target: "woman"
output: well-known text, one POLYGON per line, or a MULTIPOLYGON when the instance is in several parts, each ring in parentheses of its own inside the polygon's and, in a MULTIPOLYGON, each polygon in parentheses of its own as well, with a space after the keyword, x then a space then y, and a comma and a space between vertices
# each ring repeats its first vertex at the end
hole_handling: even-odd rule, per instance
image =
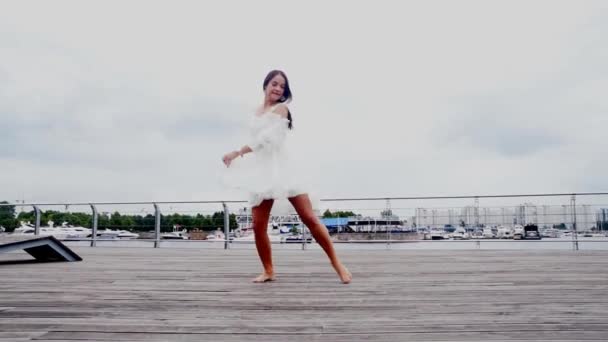
POLYGON ((247 189, 250 195, 250 203, 252 207, 254 237, 258 254, 263 266, 263 272, 252 281, 257 282, 275 281, 270 240, 267 234, 267 227, 271 210, 275 199, 288 199, 295 209, 303 223, 308 227, 316 241, 325 251, 341 281, 346 284, 350 283, 352 275, 337 257, 327 229, 314 214, 311 201, 307 193, 297 184, 298 180, 289 162, 289 157, 286 153, 284 143, 288 130, 292 129, 292 116, 286 104, 291 100, 292 95, 286 74, 279 70, 272 70, 263 81, 264 101, 253 116, 251 142, 240 149, 230 152, 223 156, 223 162, 229 169, 246 170, 240 177, 233 177, 231 184, 242 189, 247 189))

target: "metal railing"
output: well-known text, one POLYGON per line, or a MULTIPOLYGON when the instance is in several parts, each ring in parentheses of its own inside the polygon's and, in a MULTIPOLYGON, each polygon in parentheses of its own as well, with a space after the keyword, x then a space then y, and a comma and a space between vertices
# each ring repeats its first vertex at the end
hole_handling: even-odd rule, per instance
MULTIPOLYGON (((229 204, 245 204, 247 201, 235 200, 213 200, 211 201, 165 201, 143 202, 86 202, 64 203, 16 203, 0 204, 0 206, 27 207, 32 207, 35 215, 34 235, 40 235, 41 220, 42 214, 41 207, 60 207, 89 206, 92 213, 92 232, 90 240, 90 246, 95 247, 98 241, 97 237, 99 221, 99 212, 97 208, 101 206, 139 205, 152 206, 154 210, 154 248, 161 247, 161 205, 181 205, 188 204, 197 205, 206 204, 222 206, 224 235, 223 241, 225 250, 229 248, 232 242, 229 238, 230 229, 230 215, 229 204)), ((466 206, 467 210, 471 208, 472 216, 476 217, 475 224, 479 225, 479 199, 487 199, 550 198, 567 198, 570 202, 566 205, 553 205, 563 209, 563 223, 569 215, 572 231, 572 250, 579 250, 579 244, 577 230, 578 226, 577 217, 581 215, 577 210, 577 198, 587 198, 593 196, 607 196, 608 192, 582 192, 580 193, 513 194, 501 195, 436 196, 384 197, 340 198, 320 199, 322 203, 331 203, 346 202, 350 203, 363 202, 408 202, 458 200, 474 200, 476 204, 466 206)), ((427 209, 420 207, 409 207, 404 209, 414 209, 416 214, 411 217, 417 227, 427 224, 427 209)), ((400 241, 391 239, 391 232, 387 230, 385 239, 347 241, 358 243, 386 243, 388 248, 392 243, 409 242, 413 241, 400 241)), ((432 224, 434 225, 449 216, 449 222, 452 222, 453 213, 441 215, 437 214, 440 209, 428 209, 433 211, 432 224)), ((302 249, 306 249, 307 240, 306 229, 302 229, 302 249)), ((476 239, 475 246, 480 249, 481 242, 476 239)), ((505 220, 505 211, 503 206, 502 213, 502 220, 505 220)), ((551 207, 546 205, 543 215, 547 216, 546 207, 551 207)), ((497 213, 493 215, 490 209, 490 217, 496 217, 497 213)), ((516 215, 526 215, 524 207, 523 212, 516 215)), ((485 212, 487 221, 487 208, 483 208, 485 212)), ((549 216, 561 215, 549 213, 549 216)), ((535 212, 534 215, 540 215, 535 212)))
MULTIPOLYGON (((153 206, 155 219, 154 228, 154 248, 160 247, 161 235, 160 226, 161 228, 161 213, 160 204, 222 204, 224 211, 224 233, 227 238, 229 234, 229 218, 228 203, 246 203, 246 201, 157 201, 155 202, 85 202, 63 203, 30 203, 0 204, 2 206, 24 207, 29 206, 33 208, 35 215, 34 235, 40 235, 41 219, 41 213, 40 206, 60 207, 89 206, 92 212, 92 221, 90 246, 94 248, 97 244, 98 223, 99 213, 96 206, 109 205, 113 206, 122 205, 149 205, 153 206)), ((224 242, 225 244, 225 249, 229 249, 229 239, 226 238, 224 242)))

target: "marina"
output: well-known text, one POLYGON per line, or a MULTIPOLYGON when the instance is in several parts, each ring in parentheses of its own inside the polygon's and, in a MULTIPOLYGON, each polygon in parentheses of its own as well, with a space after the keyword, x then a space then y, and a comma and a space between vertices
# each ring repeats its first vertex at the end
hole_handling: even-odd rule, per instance
MULTIPOLYGON (((541 229, 534 223, 523 225, 506 225, 454 226, 447 224, 442 227, 438 226, 407 227, 397 218, 393 220, 369 218, 364 219, 358 218, 321 218, 321 222, 326 226, 334 243, 349 246, 344 248, 382 248, 382 244, 394 249, 562 249, 600 249, 608 250, 608 235, 603 231, 575 231, 552 228, 546 225, 541 229), (518 241, 538 241, 544 243, 538 244, 514 243, 518 241), (461 242, 454 245, 448 242, 461 242)), ((236 216, 236 228, 225 227, 211 231, 189 230, 175 224, 171 232, 136 232, 123 229, 97 229, 93 240, 93 229, 71 225, 65 222, 56 227, 50 220, 46 226, 38 226, 39 232, 36 236, 36 227, 29 222, 20 221, 20 227, 9 233, 0 233, 0 242, 13 237, 53 236, 62 241, 77 246, 94 246, 99 243, 110 242, 105 246, 113 246, 117 245, 135 247, 150 246, 159 247, 163 246, 197 248, 215 248, 221 244, 225 249, 253 245, 255 241, 250 216, 236 216)), ((310 233, 295 214, 285 217, 273 217, 266 228, 269 239, 274 244, 300 244, 304 248, 313 241, 310 233)))
MULTIPOLYGON (((315 213, 328 230, 333 241, 343 249, 507 249, 608 250, 608 205, 605 200, 607 193, 545 194, 372 198, 323 199, 326 210, 317 209, 315 213)), ((4 237, 19 236, 31 237, 51 235, 74 246, 141 247, 216 248, 221 247, 225 249, 248 248, 254 244, 251 209, 242 201, 177 201, 171 202, 31 203, 0 203, 0 208, 6 208, 9 219, 7 229, 0 233, 0 242, 4 237), (53 221, 62 222, 56 226, 53 221)), ((275 245, 290 245, 280 248, 293 249, 315 248, 309 232, 295 212, 284 212, 270 217, 267 227, 268 238, 275 245)))

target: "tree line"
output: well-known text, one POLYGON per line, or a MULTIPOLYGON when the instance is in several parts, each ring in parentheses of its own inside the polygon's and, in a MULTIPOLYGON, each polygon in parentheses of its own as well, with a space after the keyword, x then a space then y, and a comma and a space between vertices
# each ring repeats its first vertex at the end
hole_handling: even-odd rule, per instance
MULTIPOLYGON (((163 232, 172 231, 174 226, 179 225, 180 229, 193 230, 197 229, 202 230, 209 231, 224 227, 224 214, 222 210, 209 215, 198 214, 194 215, 186 215, 177 213, 166 215, 161 215, 161 222, 160 227, 163 232)), ((102 213, 98 214, 98 229, 116 229, 134 231, 149 231, 154 229, 155 225, 155 216, 151 214, 143 215, 128 215, 116 212, 112 213, 102 213)), ((47 221, 52 221, 56 226, 60 225, 64 222, 73 226, 92 227, 93 215, 91 214, 79 212, 62 212, 51 210, 41 211, 41 225, 47 225, 47 221)), ((15 206, 0 206, 0 226, 4 227, 7 232, 12 232, 16 228, 20 226, 21 221, 35 223, 35 211, 24 211, 16 214, 15 210, 15 206)), ((234 229, 238 227, 235 214, 229 214, 229 221, 230 228, 234 229)), ((5 201, 0 203, 5 204, 9 203, 5 201)))
MULTIPOLYGON (((197 229, 207 231, 215 230, 224 226, 224 214, 222 210, 209 215, 198 214, 194 215, 177 214, 161 215, 161 231, 165 232, 172 231, 174 226, 179 225, 180 229, 193 230, 197 229)), ((155 216, 151 214, 143 215, 131 215, 115 213, 98 213, 98 229, 115 229, 134 231, 149 231, 155 228, 155 216)), ((41 225, 46 226, 48 221, 52 221, 57 226, 65 222, 69 225, 87 227, 92 227, 92 214, 80 212, 63 212, 51 210, 41 211, 41 225)), ((5 228, 8 233, 20 226, 20 221, 35 223, 35 210, 16 213, 15 206, 10 206, 0 206, 0 226, 5 228)), ((345 218, 358 216, 353 211, 333 211, 327 210, 323 213, 322 218, 345 218)), ((229 214, 229 229, 234 229, 238 227, 235 214, 229 214)), ((1 204, 10 204, 4 200, 1 204)))

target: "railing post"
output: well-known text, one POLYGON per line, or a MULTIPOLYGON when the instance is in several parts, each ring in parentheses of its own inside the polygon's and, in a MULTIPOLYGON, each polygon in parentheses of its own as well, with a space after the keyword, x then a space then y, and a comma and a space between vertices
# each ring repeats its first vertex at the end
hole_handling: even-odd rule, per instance
POLYGON ((229 215, 227 203, 223 202, 222 203, 224 214, 224 234, 225 244, 224 248, 227 249, 229 248, 229 215))
POLYGON ((157 203, 153 203, 153 204, 155 211, 155 237, 154 248, 159 248, 160 246, 160 234, 161 214, 160 209, 157 203))
POLYGON ((35 205, 33 205, 33 208, 35 212, 35 235, 38 236, 40 235, 40 229, 41 213, 40 209, 35 205))
POLYGON ((577 251, 579 250, 578 239, 577 229, 576 214, 576 196, 572 194, 571 198, 572 216, 572 220, 573 234, 572 232, 573 240, 573 250, 577 251))
POLYGON ((96 205, 90 204, 90 206, 92 210, 93 217, 92 218, 92 226, 91 247, 95 247, 96 245, 97 236, 98 222, 98 212, 95 206, 96 205))
MULTIPOLYGON (((302 235, 301 233, 302 239, 302 250, 306 250, 306 232, 307 226, 303 224, 301 225, 302 229, 302 235)), ((300 220, 301 222, 301 219, 300 220)))

